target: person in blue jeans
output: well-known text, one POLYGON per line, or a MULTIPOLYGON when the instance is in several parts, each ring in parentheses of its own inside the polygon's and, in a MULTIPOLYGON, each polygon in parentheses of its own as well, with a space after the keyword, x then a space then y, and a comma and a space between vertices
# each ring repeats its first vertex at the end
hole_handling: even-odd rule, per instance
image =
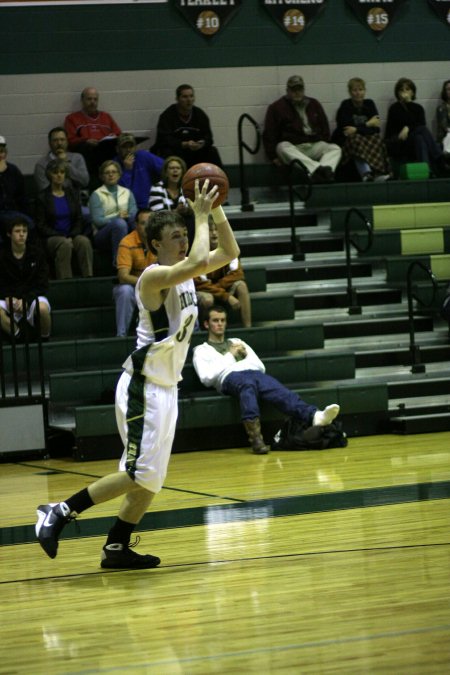
POLYGON ((259 399, 269 401, 285 414, 306 422, 311 426, 327 426, 339 415, 340 406, 333 403, 321 411, 314 405, 307 403, 273 377, 265 373, 265 366, 250 346, 238 338, 226 339, 225 334, 227 322, 226 310, 219 306, 212 306, 203 325, 208 331, 208 340, 194 349, 193 364, 200 381, 207 387, 214 387, 221 393, 233 396, 239 399, 242 420, 254 454, 267 454, 268 450, 261 433, 259 399))
POLYGON ((132 192, 127 188, 118 184, 122 172, 119 164, 113 160, 107 160, 101 166, 99 172, 103 184, 90 195, 89 202, 89 207, 92 220, 94 245, 101 250, 112 251, 112 265, 116 267, 117 252, 120 242, 134 227, 134 221, 137 210, 136 202, 132 192))
POLYGON ((416 84, 408 78, 400 78, 395 85, 394 93, 397 100, 390 106, 388 111, 385 132, 385 140, 390 156, 395 160, 402 163, 417 162, 427 163, 433 175, 438 176, 446 175, 449 168, 449 156, 435 140, 427 126, 424 107, 416 102, 416 84))

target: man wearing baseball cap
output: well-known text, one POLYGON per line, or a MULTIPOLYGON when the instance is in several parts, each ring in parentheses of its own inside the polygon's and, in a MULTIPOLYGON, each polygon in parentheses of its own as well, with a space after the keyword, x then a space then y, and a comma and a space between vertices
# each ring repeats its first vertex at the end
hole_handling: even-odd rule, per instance
POLYGON ((286 94, 277 100, 268 107, 266 115, 263 136, 263 141, 267 156, 276 165, 288 164, 296 159, 300 160, 314 183, 328 183, 334 181, 334 172, 340 160, 342 152, 338 145, 329 143, 330 135, 329 123, 321 104, 315 98, 305 96, 305 87, 303 78, 298 75, 291 75, 287 81, 286 94))
POLYGON ((161 171, 164 163, 163 159, 152 153, 147 150, 138 150, 135 137, 129 133, 121 133, 117 140, 117 156, 115 159, 120 165, 122 169, 122 174, 118 184, 129 189, 133 194, 139 209, 148 207, 150 191, 153 183, 159 181, 161 177, 161 171))

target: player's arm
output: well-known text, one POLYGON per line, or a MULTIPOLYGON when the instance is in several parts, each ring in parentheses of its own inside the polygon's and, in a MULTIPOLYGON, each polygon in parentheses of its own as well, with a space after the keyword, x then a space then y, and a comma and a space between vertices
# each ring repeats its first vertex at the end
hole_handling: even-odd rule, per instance
MULTIPOLYGON (((209 183, 207 179, 200 191, 197 180, 195 187, 195 200, 191 204, 195 217, 195 234, 191 249, 187 257, 171 266, 160 265, 147 269, 143 272, 141 284, 141 297, 146 308, 153 310, 159 307, 162 301, 161 292, 166 289, 188 280, 206 273, 210 254, 208 218, 211 211, 211 207, 217 196, 217 185, 209 190, 209 183)), ((173 244, 182 239, 179 244, 188 248, 187 232, 182 232, 178 227, 169 233, 173 244)))
POLYGON ((220 206, 210 212, 217 227, 218 237, 218 245, 216 249, 210 252, 207 268, 207 272, 211 272, 224 266, 239 256, 240 250, 231 227, 222 207, 220 206))

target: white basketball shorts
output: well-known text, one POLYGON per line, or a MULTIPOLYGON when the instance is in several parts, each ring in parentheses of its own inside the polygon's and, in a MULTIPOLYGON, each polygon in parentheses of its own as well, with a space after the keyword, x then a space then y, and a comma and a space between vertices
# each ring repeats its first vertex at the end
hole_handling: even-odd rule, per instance
POLYGON ((158 493, 162 488, 166 475, 174 437, 178 412, 178 395, 177 386, 163 387, 149 382, 139 373, 132 376, 126 372, 123 372, 117 385, 115 410, 118 429, 124 445, 124 450, 118 469, 126 472, 137 484, 154 493, 158 493))

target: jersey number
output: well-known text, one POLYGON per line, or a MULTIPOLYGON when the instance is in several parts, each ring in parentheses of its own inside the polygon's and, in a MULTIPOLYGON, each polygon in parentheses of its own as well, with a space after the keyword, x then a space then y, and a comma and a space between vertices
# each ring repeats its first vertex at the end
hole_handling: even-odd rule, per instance
POLYGON ((185 338, 187 333, 187 330, 189 326, 192 322, 194 318, 192 314, 191 313, 186 319, 183 325, 180 330, 176 335, 176 339, 178 342, 182 342, 185 338))

